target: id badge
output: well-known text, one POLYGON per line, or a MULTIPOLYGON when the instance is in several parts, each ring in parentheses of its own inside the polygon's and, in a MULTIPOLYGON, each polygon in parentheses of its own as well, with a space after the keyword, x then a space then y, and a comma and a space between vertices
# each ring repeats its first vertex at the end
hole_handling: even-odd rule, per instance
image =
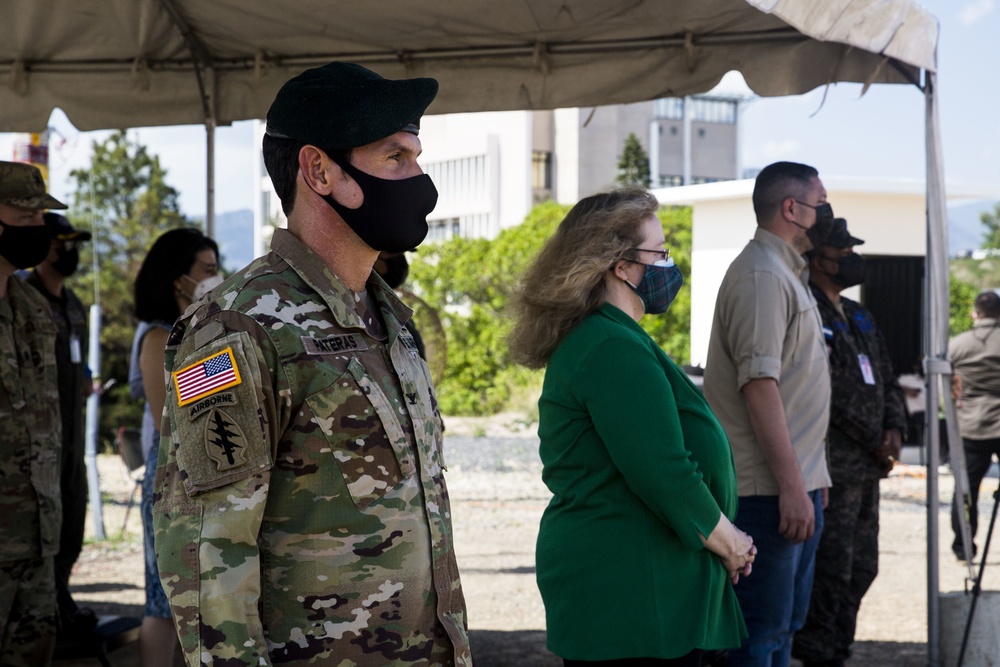
POLYGON ((71 335, 69 342, 70 356, 71 363, 78 364, 82 362, 82 357, 81 342, 79 337, 75 335, 71 335))
POLYGON ((858 357, 859 364, 864 381, 868 385, 875 385, 876 383, 874 373, 869 358, 864 354, 859 354, 858 357))

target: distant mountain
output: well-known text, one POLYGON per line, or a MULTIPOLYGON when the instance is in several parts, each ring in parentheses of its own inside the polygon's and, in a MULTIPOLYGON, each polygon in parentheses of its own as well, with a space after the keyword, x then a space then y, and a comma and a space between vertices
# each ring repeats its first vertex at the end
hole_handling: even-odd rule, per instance
POLYGON ((254 260, 253 247, 253 225, 254 219, 253 212, 249 208, 217 214, 215 220, 215 230, 214 237, 219 246, 222 265, 227 272, 231 273, 240 269, 254 260))
POLYGON ((957 255, 963 255, 972 250, 979 249, 984 241, 985 229, 980 219, 981 213, 994 210, 995 202, 977 202, 958 206, 952 206, 948 208, 949 255, 953 257, 957 255))

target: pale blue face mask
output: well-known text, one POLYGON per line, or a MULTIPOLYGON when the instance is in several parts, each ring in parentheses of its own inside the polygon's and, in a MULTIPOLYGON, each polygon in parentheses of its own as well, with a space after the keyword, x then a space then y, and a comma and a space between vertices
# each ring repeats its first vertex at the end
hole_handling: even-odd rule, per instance
POLYGON ((643 304, 647 314, 661 314, 667 311, 683 284, 683 277, 671 257, 649 264, 645 264, 631 260, 646 267, 643 277, 637 287, 627 280, 624 281, 636 292, 643 304))

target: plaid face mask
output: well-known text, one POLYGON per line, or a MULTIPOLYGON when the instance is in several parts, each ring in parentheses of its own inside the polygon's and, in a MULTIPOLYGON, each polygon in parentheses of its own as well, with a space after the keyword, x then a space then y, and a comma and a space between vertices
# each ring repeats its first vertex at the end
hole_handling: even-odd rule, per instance
POLYGON ((642 264, 646 267, 643 277, 637 287, 626 280, 627 284, 636 292, 643 304, 647 314, 660 314, 665 313, 676 297, 683 283, 683 277, 671 257, 651 264, 642 264))

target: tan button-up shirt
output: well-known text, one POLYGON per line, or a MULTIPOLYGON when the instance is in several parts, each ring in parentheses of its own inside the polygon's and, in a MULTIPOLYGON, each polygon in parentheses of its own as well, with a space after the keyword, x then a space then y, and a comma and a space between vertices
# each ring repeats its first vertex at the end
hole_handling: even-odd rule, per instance
POLYGON ((972 329, 958 335, 949 342, 949 354, 955 371, 962 380, 962 396, 957 410, 960 432, 963 437, 973 439, 987 439, 1000 437, 1000 319, 984 318, 977 321, 972 329))
POLYGON ((768 231, 758 228, 754 237, 728 268, 717 298, 704 379, 705 396, 726 431, 732 445, 739 495, 778 495, 779 487, 752 429, 742 390, 751 379, 770 378, 777 380, 790 435, 807 491, 831 485, 824 446, 829 418, 830 386, 826 349, 817 304, 808 287, 807 263, 790 245, 768 231))

